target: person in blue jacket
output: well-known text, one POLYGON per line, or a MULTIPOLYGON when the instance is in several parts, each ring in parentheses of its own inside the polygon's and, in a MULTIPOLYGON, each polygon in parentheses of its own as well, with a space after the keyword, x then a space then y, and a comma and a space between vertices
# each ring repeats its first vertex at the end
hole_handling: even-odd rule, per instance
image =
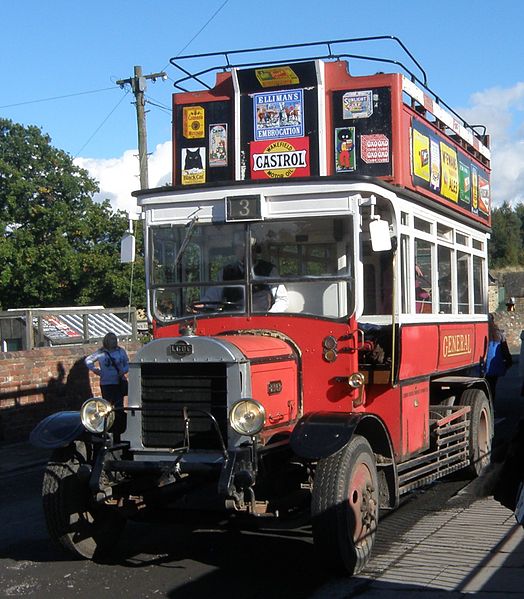
POLYGON ((100 377, 100 386, 102 397, 110 402, 116 407, 123 407, 123 397, 127 394, 127 382, 126 375, 129 370, 129 361, 126 351, 118 345, 118 338, 114 333, 110 332, 105 335, 101 348, 85 358, 86 367, 100 377))
POLYGON ((495 322, 494 316, 491 312, 488 317, 488 332, 489 336, 485 367, 485 377, 490 387, 493 403, 495 399, 496 385, 499 377, 505 375, 507 370, 512 366, 512 357, 508 347, 504 333, 497 326, 495 322))

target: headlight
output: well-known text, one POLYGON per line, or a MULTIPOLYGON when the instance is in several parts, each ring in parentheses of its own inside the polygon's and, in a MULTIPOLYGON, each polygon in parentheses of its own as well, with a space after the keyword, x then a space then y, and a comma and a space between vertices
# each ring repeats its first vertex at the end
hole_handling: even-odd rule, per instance
POLYGON ((82 423, 87 430, 93 433, 101 433, 110 429, 114 423, 115 417, 112 405, 106 400, 102 398, 91 398, 82 404, 81 413, 81 419, 82 423))
POLYGON ((243 399, 238 402, 232 407, 229 418, 232 428, 239 434, 251 436, 255 435, 262 430, 265 422, 265 409, 259 402, 252 399, 243 399))

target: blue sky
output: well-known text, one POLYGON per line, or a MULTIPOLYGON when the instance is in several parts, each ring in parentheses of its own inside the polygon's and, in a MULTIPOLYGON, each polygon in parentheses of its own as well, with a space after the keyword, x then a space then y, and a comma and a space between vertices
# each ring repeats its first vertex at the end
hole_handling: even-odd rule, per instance
MULTIPOLYGON (((425 2, 375 0, 367 3, 343 3, 338 0, 270 1, 254 2, 247 0, 149 0, 92 0, 88 2, 19 0, 2 4, 3 28, 0 44, 0 62, 3 81, 0 103, 0 116, 27 125, 36 125, 51 136, 53 145, 70 153, 100 181, 101 193, 121 209, 129 205, 129 191, 138 187, 136 116, 131 92, 116 85, 116 80, 132 77, 134 64, 142 66, 144 74, 166 70, 170 79, 148 84, 149 111, 147 117, 151 187, 169 180, 170 99, 176 74, 168 59, 176 55, 376 35, 393 35, 400 38, 426 70, 429 87, 471 122, 486 124, 492 136, 494 203, 524 200, 524 98, 523 41, 524 3, 520 1, 452 0, 425 2)), ((356 52, 396 56, 394 46, 385 41, 379 46, 354 47, 356 52)), ((362 63, 349 63, 351 72, 362 72, 362 63)))

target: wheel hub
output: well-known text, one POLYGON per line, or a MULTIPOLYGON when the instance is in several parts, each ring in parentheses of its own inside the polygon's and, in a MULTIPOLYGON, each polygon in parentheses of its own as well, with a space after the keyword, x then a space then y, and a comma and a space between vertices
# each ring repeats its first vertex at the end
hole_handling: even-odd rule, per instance
POLYGON ((372 484, 372 479, 370 471, 365 464, 359 464, 355 470, 350 489, 349 500, 350 506, 354 514, 355 526, 353 537, 355 543, 362 541, 372 532, 376 524, 376 514, 377 504, 375 498, 375 489, 372 484))

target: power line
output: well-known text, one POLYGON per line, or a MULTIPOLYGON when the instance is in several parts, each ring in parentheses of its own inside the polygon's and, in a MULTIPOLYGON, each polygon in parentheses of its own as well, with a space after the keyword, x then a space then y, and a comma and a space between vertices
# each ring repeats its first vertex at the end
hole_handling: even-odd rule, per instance
POLYGON ((148 104, 156 107, 170 114, 171 114, 172 110, 171 108, 161 103, 157 100, 148 95, 145 96, 145 97, 148 104))
POLYGON ((112 87, 104 88, 93 90, 64 95, 38 99, 5 105, 0 106, 0 109, 7 108, 15 107, 24 105, 44 102, 84 95, 98 93, 103 91, 114 90, 115 88, 113 85, 112 87))
MULTIPOLYGON (((86 95, 93 94, 105 91, 114 90, 114 86, 110 87, 50 97, 37 99, 15 103, 0 106, 0 109, 11 108, 26 105, 46 102, 86 95)), ((189 46, 204 30, 208 26, 224 7, 228 4, 229 0, 224 0, 222 3, 208 19, 204 24, 178 53, 177 55, 182 54, 189 46)), ((122 102, 129 92, 128 90, 118 102, 74 156, 76 158, 80 153, 89 143, 103 126, 109 118, 122 102)), ((171 109, 158 103, 148 100, 150 104, 167 112, 171 112, 171 109)), ((162 70, 163 72, 170 64, 169 62, 162 70)))
POLYGON ((129 94, 129 90, 127 90, 114 107, 104 119, 97 128, 83 145, 77 152, 74 157, 75 159, 80 153, 89 143, 103 126, 109 118, 127 96, 129 94))
POLYGON ((182 54, 186 49, 211 22, 215 17, 225 6, 229 1, 230 0, 225 0, 222 4, 213 14, 208 20, 193 37, 179 52, 179 54, 182 54))
MULTIPOLYGON (((203 31, 211 22, 226 5, 228 4, 229 0, 225 0, 222 4, 210 17, 206 22, 199 30, 189 41, 177 54, 177 56, 181 55, 189 46, 203 31)), ((170 62, 161 70, 163 71, 170 66, 170 62)))

